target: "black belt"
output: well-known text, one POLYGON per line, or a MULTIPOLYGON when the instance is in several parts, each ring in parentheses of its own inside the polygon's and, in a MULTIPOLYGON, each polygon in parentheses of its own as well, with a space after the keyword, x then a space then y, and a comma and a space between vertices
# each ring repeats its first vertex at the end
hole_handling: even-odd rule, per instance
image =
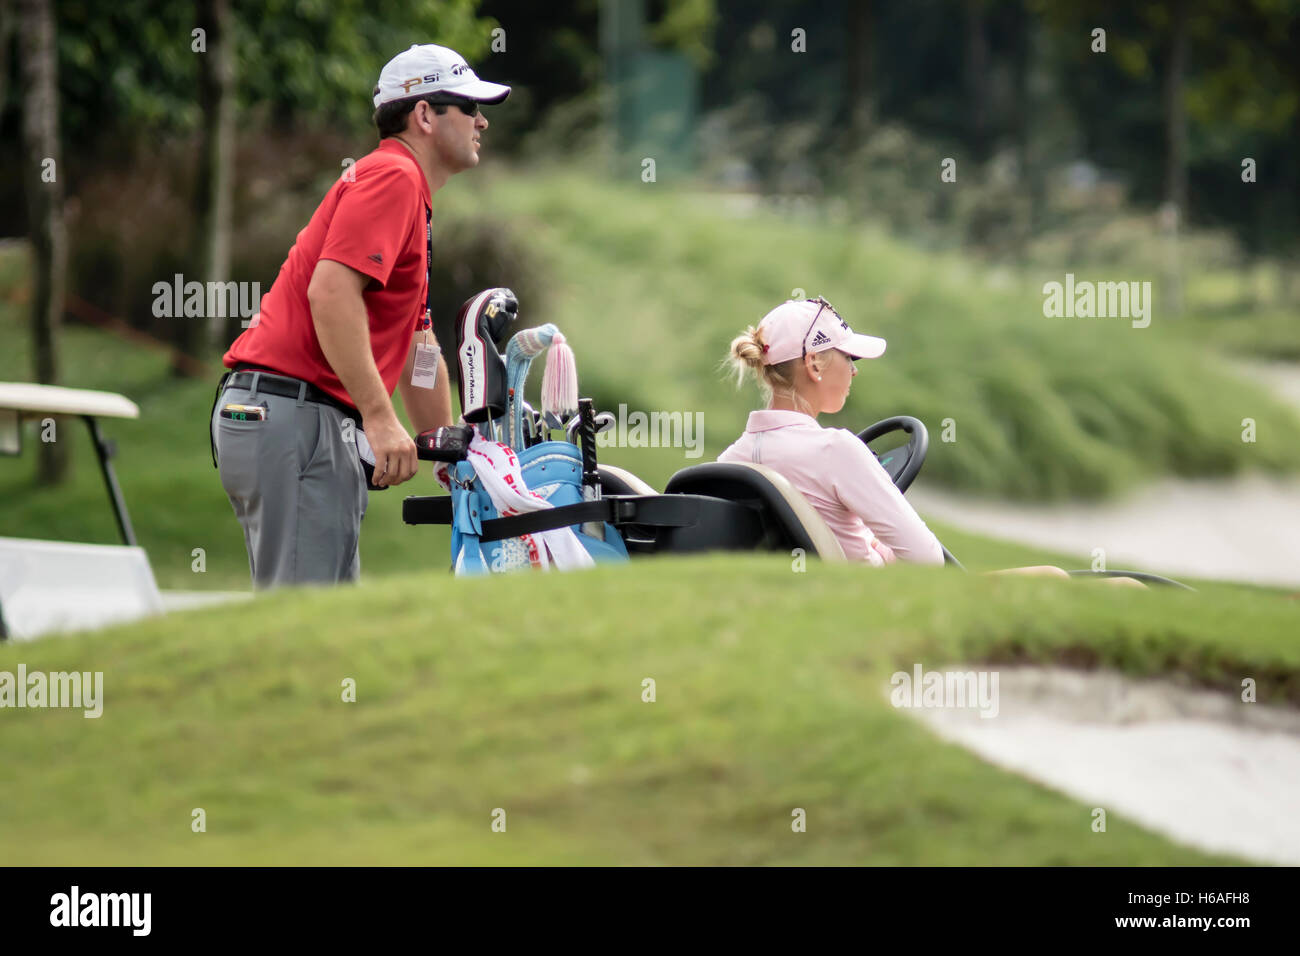
POLYGON ((260 373, 257 385, 257 391, 297 400, 301 392, 305 401, 333 406, 360 425, 361 416, 358 410, 309 382, 254 365, 239 363, 224 383, 224 387, 252 389, 254 373, 260 373))

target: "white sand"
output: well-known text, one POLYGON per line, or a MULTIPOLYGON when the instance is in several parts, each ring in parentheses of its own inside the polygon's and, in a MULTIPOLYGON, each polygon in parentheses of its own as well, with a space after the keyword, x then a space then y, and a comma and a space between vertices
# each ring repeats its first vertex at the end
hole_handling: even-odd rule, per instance
MULTIPOLYGON (((1198 848, 1264 862, 1300 865, 1300 711, 1242 702, 1233 696, 1188 689, 1168 682, 1132 681, 1114 673, 1035 668, 999 668, 999 715, 982 719, 976 710, 911 710, 941 737, 963 745, 990 762, 1062 791, 1086 804, 1135 821, 1174 840, 1198 848)), ((1079 827, 1091 827, 1091 815, 1080 819, 1079 827)))

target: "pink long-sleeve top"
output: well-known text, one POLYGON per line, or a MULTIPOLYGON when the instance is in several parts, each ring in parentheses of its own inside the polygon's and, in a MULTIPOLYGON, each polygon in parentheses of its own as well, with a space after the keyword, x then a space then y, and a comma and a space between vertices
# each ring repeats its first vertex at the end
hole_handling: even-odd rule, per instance
POLYGON ((929 564, 943 564, 941 544, 904 497, 871 451, 851 431, 821 427, 810 415, 788 410, 758 410, 750 413, 745 433, 719 456, 719 462, 753 462, 768 465, 786 477, 807 498, 839 540, 847 558, 878 565, 898 560, 929 564))

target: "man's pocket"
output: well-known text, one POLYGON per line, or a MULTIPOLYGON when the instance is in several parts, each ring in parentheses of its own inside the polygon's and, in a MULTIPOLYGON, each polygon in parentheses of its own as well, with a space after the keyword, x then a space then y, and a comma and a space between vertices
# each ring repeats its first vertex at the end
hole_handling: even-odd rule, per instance
POLYGON ((305 403, 301 406, 295 406, 293 410, 297 447, 298 477, 302 478, 308 474, 324 455, 328 456, 331 446, 326 430, 330 425, 326 414, 320 405, 313 403, 305 403))
POLYGON ((264 434, 269 425, 267 421, 251 420, 240 421, 217 416, 215 428, 218 468, 223 487, 232 499, 247 500, 255 495, 258 485, 260 452, 264 434))

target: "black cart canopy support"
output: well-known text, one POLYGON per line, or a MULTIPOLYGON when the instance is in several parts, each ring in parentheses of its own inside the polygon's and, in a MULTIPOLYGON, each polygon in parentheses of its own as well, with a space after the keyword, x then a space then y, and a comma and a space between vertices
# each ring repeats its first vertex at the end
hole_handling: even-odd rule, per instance
POLYGON ((90 415, 81 416, 89 429, 120 533, 124 543, 128 546, 135 547, 137 542, 123 496, 113 468, 111 460, 115 452, 115 444, 103 437, 95 417, 90 415))

